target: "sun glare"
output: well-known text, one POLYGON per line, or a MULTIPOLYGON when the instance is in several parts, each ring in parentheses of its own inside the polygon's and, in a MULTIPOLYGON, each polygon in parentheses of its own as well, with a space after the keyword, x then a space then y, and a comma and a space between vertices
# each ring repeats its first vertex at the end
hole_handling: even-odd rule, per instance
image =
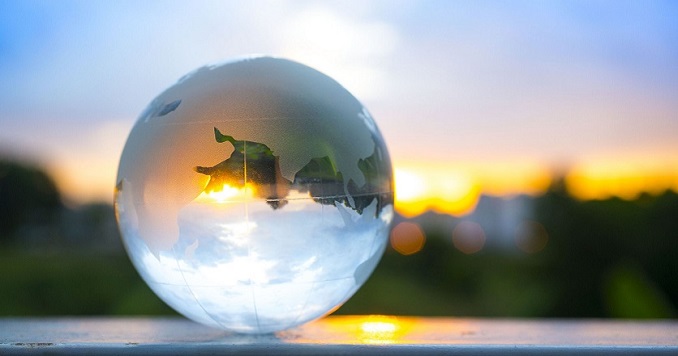
POLYGON ((366 333, 393 333, 397 330, 397 326, 394 322, 375 321, 366 321, 361 324, 361 330, 366 333))
POLYGON ((254 188, 249 184, 245 185, 245 187, 239 188, 233 187, 227 184, 224 184, 221 190, 216 190, 209 192, 204 191, 200 194, 196 200, 204 202, 217 203, 224 203, 228 202, 237 201, 247 200, 254 195, 254 188))
POLYGON ((387 316, 372 315, 364 318, 364 320, 359 325, 356 335, 358 340, 365 344, 388 344, 397 343, 407 331, 406 324, 395 317, 387 316))
POLYGON ((426 184, 423 177, 413 172, 401 169, 394 169, 394 175, 396 194, 396 199, 402 202, 413 201, 420 199, 426 192, 426 184))
POLYGON ((462 172, 449 169, 442 169, 428 168, 424 169, 398 168, 395 171, 395 187, 396 207, 400 213, 408 217, 418 215, 430 209, 443 213, 461 215, 471 212, 477 202, 479 191, 478 185, 469 175, 462 172))

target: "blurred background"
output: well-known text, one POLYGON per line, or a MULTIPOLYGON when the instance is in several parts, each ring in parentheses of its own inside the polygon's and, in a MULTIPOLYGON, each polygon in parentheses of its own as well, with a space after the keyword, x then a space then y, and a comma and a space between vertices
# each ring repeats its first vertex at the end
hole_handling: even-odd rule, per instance
POLYGON ((311 66, 335 78, 364 103, 378 123, 389 148, 395 169, 397 215, 384 258, 363 288, 336 313, 510 317, 675 318, 678 310, 678 49, 677 1, 339 1, 164 2, 10 1, 0 3, 0 315, 173 314, 137 276, 122 247, 111 203, 118 161, 127 136, 136 118, 153 98, 187 72, 206 64, 255 53, 286 57, 311 66))

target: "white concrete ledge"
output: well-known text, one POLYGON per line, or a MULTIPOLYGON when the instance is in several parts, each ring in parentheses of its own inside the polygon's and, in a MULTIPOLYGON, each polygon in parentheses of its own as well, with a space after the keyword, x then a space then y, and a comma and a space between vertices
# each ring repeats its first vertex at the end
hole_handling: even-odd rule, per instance
POLYGON ((474 319, 371 316, 334 316, 294 329, 274 334, 260 335, 241 335, 208 328, 180 318, 0 318, 0 354, 149 354, 168 355, 237 353, 242 354, 463 354, 501 355, 508 354, 562 354, 575 352, 579 354, 641 354, 678 355, 678 321, 535 320, 474 319))

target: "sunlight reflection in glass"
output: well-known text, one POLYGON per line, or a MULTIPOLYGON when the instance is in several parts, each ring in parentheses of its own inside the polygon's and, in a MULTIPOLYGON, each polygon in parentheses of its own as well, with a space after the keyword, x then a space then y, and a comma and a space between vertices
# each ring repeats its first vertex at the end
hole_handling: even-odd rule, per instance
POLYGON ((233 187, 227 184, 224 184, 222 189, 209 192, 205 191, 201 192, 199 196, 195 200, 196 202, 215 203, 219 203, 219 204, 228 202, 245 201, 252 200, 255 195, 254 186, 251 184, 247 184, 241 188, 233 187))

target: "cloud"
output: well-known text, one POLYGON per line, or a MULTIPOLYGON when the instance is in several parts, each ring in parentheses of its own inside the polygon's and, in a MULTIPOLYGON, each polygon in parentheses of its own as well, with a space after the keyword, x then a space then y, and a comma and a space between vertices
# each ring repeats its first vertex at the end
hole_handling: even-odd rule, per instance
POLYGON ((102 122, 116 122, 129 127, 150 100, 186 73, 202 65, 254 52, 288 57, 319 69, 341 83, 370 109, 389 144, 394 160, 419 160, 423 156, 437 162, 482 161, 524 159, 551 162, 555 160, 578 161, 588 155, 629 147, 676 152, 678 59, 678 27, 671 15, 677 11, 673 2, 634 3, 548 2, 400 2, 380 1, 361 2, 266 1, 246 2, 200 1, 188 5, 182 2, 99 2, 73 1, 52 5, 48 3, 0 3, 0 77, 0 144, 53 160, 58 150, 44 150, 33 136, 36 128, 50 131, 50 148, 77 144, 83 152, 97 150, 71 137, 84 137, 102 122))
POLYGON ((368 100, 384 98, 390 85, 386 64, 397 49, 399 42, 399 36, 394 26, 384 21, 372 18, 363 18, 346 15, 327 7, 313 6, 293 14, 281 23, 281 37, 278 51, 284 56, 301 62, 317 69, 333 77, 361 100, 368 100))

